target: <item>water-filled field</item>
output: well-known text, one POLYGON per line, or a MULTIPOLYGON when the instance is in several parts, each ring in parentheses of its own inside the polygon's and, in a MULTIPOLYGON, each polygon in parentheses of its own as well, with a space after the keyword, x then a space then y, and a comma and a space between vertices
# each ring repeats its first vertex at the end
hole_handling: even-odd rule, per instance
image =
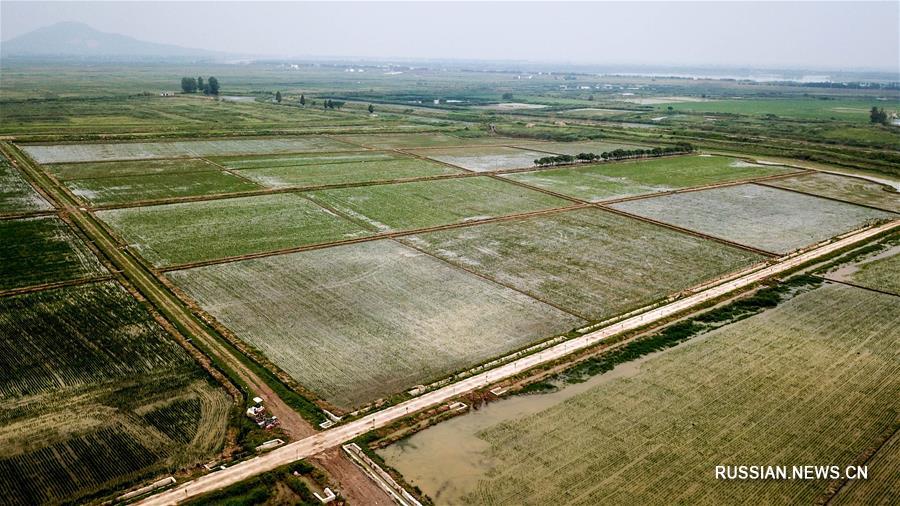
POLYGON ((491 171, 505 169, 526 168, 534 165, 534 160, 548 156, 548 153, 503 146, 476 146, 472 147, 450 148, 424 150, 416 151, 419 155, 477 172, 491 171))
POLYGON ((524 219, 429 233, 402 239, 447 261, 500 281, 541 299, 549 301, 593 320, 598 320, 636 308, 729 272, 741 269, 761 260, 760 256, 749 252, 596 209, 584 209, 524 219))
POLYGON ((96 214, 108 223, 134 248, 150 261, 159 266, 187 263, 248 254, 357 237, 367 234, 362 228, 338 216, 295 194, 268 195, 100 211, 96 214))
MULTIPOLYGON (((265 166, 242 168, 234 172, 269 188, 300 187, 308 187, 338 184, 354 184, 456 174, 464 172, 439 163, 400 155, 390 156, 380 155, 369 158, 335 155, 335 158, 321 156, 320 163, 311 162, 308 157, 297 160, 296 166, 290 162, 297 159, 293 156, 285 160, 269 159, 269 164, 265 166)), ((246 162, 226 162, 229 167, 246 167, 246 162)))
POLYGON ((180 174, 196 172, 207 172, 217 170, 215 166, 201 159, 193 158, 178 158, 176 159, 159 159, 124 161, 86 162, 43 165, 44 170, 63 181, 78 179, 109 178, 128 176, 146 176, 164 174, 180 174))
POLYGON ((757 185, 736 186, 650 198, 613 204, 614 208, 776 253, 786 253, 860 227, 874 220, 891 218, 892 214, 854 205, 757 185))
POLYGON ((205 140, 113 143, 68 144, 46 145, 25 145, 21 147, 39 163, 63 163, 67 162, 192 157, 265 153, 283 153, 313 151, 336 151, 354 149, 351 145, 328 138, 312 136, 308 137, 205 140))
POLYGON ((427 147, 463 146, 471 145, 499 144, 507 140, 502 138, 494 137, 463 137, 447 133, 432 133, 389 134, 355 135, 343 135, 338 138, 354 145, 383 149, 427 147))
POLYGON ((463 178, 315 191, 308 194, 311 198, 348 215, 378 231, 414 229, 560 207, 571 206, 571 202, 525 188, 486 177, 469 177, 463 178))
POLYGON ((301 383, 339 407, 350 408, 441 377, 581 325, 583 320, 390 240, 384 240, 172 272, 167 274, 201 306, 301 383))
POLYGON ((8 162, 5 157, 0 156, 0 214, 9 213, 16 213, 47 210, 51 208, 50 204, 33 188, 27 182, 19 171, 8 162))
POLYGON ((612 141, 586 141, 564 142, 537 142, 520 141, 510 144, 516 147, 557 154, 566 154, 574 156, 580 153, 593 153, 598 155, 604 152, 608 152, 618 149, 628 149, 647 148, 650 146, 632 143, 624 143, 612 141))
POLYGON ((711 156, 681 156, 657 159, 597 164, 521 173, 507 174, 502 177, 584 200, 595 202, 696 186, 788 173, 793 170, 784 167, 753 164, 729 157, 711 156))
POLYGON ((85 201, 98 206, 130 203, 155 200, 240 192, 261 189, 260 185, 234 174, 217 170, 202 172, 158 174, 143 176, 108 177, 66 181, 66 186, 76 195, 85 201))
POLYGON ((858 178, 822 173, 815 173, 768 182, 770 185, 838 199, 860 204, 864 204, 900 213, 900 194, 890 186, 858 178))

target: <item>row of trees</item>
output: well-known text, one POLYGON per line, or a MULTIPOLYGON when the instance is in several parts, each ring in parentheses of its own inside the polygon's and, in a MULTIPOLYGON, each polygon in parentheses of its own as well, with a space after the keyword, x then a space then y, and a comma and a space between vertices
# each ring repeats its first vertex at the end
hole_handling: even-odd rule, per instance
POLYGON ((609 152, 603 152, 599 154, 591 153, 580 153, 574 156, 570 155, 561 155, 544 157, 534 160, 534 164, 540 166, 546 166, 568 164, 579 162, 586 162, 627 159, 632 158, 638 158, 655 157, 674 154, 683 154, 692 152, 695 148, 689 143, 678 143, 674 145, 663 147, 655 147, 651 149, 616 149, 609 152))
POLYGON ((888 114, 882 109, 873 106, 870 112, 870 120, 872 123, 883 124, 888 124, 888 114))
POLYGON ((194 78, 188 77, 183 77, 181 80, 181 88, 184 93, 192 93, 201 92, 207 95, 219 95, 219 83, 217 78, 210 76, 206 81, 201 77, 194 78))
MULTIPOLYGON (((345 102, 326 99, 323 104, 325 109, 338 109, 344 106, 345 102)), ((276 91, 275 98, 276 102, 281 103, 282 101, 282 96, 280 91, 276 91)), ((306 101, 305 97, 302 93, 299 100, 300 106, 306 106, 306 101)), ((374 113, 374 105, 369 103, 368 110, 369 114, 374 113)), ((315 106, 315 101, 311 103, 315 106)))

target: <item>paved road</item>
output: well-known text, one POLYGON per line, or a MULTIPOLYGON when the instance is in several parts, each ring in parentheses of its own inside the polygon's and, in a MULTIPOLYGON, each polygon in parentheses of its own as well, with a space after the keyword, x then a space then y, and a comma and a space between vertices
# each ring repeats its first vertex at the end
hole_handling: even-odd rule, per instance
POLYGON ((636 329, 654 321, 661 320, 702 303, 755 283, 874 236, 900 226, 900 219, 865 230, 807 252, 784 259, 780 262, 665 305, 549 348, 545 350, 390 407, 357 420, 311 436, 223 470, 212 473, 146 499, 138 504, 149 506, 174 504, 194 496, 216 490, 297 460, 311 456, 346 442, 372 429, 384 426, 411 413, 446 402, 460 394, 482 387, 543 363, 555 360, 620 333, 636 329))

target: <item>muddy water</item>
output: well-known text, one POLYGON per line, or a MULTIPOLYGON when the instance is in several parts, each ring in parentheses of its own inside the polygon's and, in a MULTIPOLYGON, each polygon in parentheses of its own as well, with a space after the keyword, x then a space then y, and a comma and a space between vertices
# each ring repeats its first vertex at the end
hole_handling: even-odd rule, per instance
POLYGON ((463 497, 473 490, 477 481, 493 467, 493 462, 485 455, 490 446, 476 435, 480 431, 500 423, 543 411, 581 393, 614 380, 635 375, 645 361, 657 354, 652 354, 635 361, 620 365, 611 371, 591 378, 583 383, 563 386, 560 390, 551 393, 517 396, 487 405, 481 409, 434 426, 378 451, 388 464, 400 471, 408 482, 419 487, 439 505, 452 504, 464 504, 463 497))

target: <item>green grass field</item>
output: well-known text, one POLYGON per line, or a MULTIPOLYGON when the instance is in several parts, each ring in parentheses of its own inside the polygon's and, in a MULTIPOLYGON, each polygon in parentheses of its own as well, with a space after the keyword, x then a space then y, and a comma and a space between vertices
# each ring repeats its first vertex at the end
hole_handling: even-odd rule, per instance
POLYGON ((676 189, 785 173, 791 170, 784 167, 751 164, 734 158, 714 156, 685 156, 641 161, 608 163, 540 171, 507 174, 503 177, 588 201, 594 202, 676 189))
POLYGON ((431 428, 382 453, 389 463, 444 504, 559 504, 572 505, 632 503, 733 504, 814 503, 825 491, 829 480, 768 480, 733 482, 715 480, 716 465, 850 465, 897 421, 900 368, 896 359, 896 344, 900 336, 900 298, 840 285, 828 285, 799 295, 773 309, 726 326, 632 366, 623 366, 598 384, 563 401, 494 425, 481 425, 478 413, 462 418, 438 440, 425 437, 431 428), (447 484, 446 469, 452 470, 455 481, 447 484))
POLYGON ((39 211, 51 209, 52 207, 34 188, 30 186, 17 169, 12 166, 5 157, 0 156, 0 214, 39 211))
POLYGON ((67 224, 55 216, 40 217, 4 220, 0 220, 0 291, 54 282, 68 281, 86 278, 107 272, 97 258, 67 224))
POLYGON ((870 124, 864 126, 832 128, 824 131, 821 135, 826 139, 834 141, 870 145, 878 147, 888 147, 900 144, 900 130, 894 127, 875 124, 870 124))
POLYGON ((397 156, 386 160, 379 159, 371 160, 328 162, 320 164, 283 165, 274 167, 242 169, 235 172, 266 187, 278 188, 287 187, 306 187, 335 184, 351 184, 451 174, 463 172, 431 161, 397 156))
POLYGON ((140 176, 107 177, 66 181, 66 186, 76 195, 86 202, 96 206, 128 203, 159 199, 207 195, 256 190, 263 187, 236 175, 221 171, 214 170, 203 172, 175 173, 140 176))
POLYGON ((822 173, 817 173, 772 181, 767 183, 778 187, 797 190, 809 193, 872 206, 895 212, 900 212, 900 193, 893 191, 888 191, 888 186, 860 179, 822 173))
POLYGON ((419 155, 467 169, 471 171, 481 172, 505 169, 524 168, 533 166, 536 159, 549 156, 545 153, 502 146, 476 146, 472 147, 435 149, 417 151, 419 155))
POLYGON ((776 253, 785 253, 821 241, 862 226, 873 220, 891 218, 891 214, 862 207, 757 185, 748 184, 737 186, 650 198, 613 204, 614 208, 776 253))
POLYGON ((180 264, 267 251, 350 238, 365 235, 364 230, 295 194, 271 195, 100 211, 96 214, 120 233, 128 244, 157 266, 180 264))
POLYGON ((441 377, 452 372, 581 325, 584 321, 526 296, 450 266, 438 260, 392 241, 384 240, 172 272, 167 275, 215 317, 300 382, 330 402, 347 409, 441 377))
POLYGON ((486 177, 462 178, 316 191, 308 193, 311 198, 340 211, 379 231, 414 229, 537 210, 567 206, 571 203, 558 198, 486 177))
MULTIPOLYGON (((36 135, 78 135, 102 133, 167 133, 173 131, 194 132, 200 136, 210 131, 262 131, 289 128, 293 131, 320 131, 324 129, 347 128, 354 130, 375 130, 386 127, 400 128, 413 126, 391 118, 371 118, 367 115, 327 112, 317 108, 304 108, 256 102, 217 101, 199 97, 168 97, 146 96, 110 97, 127 89, 134 90, 147 85, 148 74, 140 71, 136 86, 102 91, 106 95, 101 98, 61 99, 57 97, 42 97, 50 100, 17 101, 0 109, 0 133, 10 133, 36 135)), ((85 76, 82 72, 66 90, 58 90, 63 94, 78 94, 77 88, 85 83, 85 76)), ((122 69, 106 66, 93 70, 105 80, 122 69)), ((60 82, 58 72, 42 83, 32 83, 38 87, 60 82)), ((9 90, 4 82, 2 86, 4 98, 9 97, 9 90)), ((180 73, 184 70, 169 69, 180 73)))
POLYGON ((336 163, 383 161, 398 159, 401 155, 385 151, 360 151, 356 152, 328 153, 311 153, 281 154, 220 157, 209 157, 210 160, 227 168, 236 170, 251 169, 270 169, 286 167, 296 167, 310 165, 315 166, 336 163))
POLYGON ((772 114, 778 116, 805 119, 828 119, 833 118, 850 121, 867 122, 870 109, 874 106, 890 111, 900 110, 900 104, 896 101, 884 101, 873 99, 862 99, 846 98, 823 100, 812 97, 807 98, 765 99, 751 99, 715 100, 696 102, 671 103, 655 106, 659 110, 666 110, 669 106, 675 111, 710 113, 726 113, 748 115, 763 115, 772 114))
POLYGON ((857 284, 900 295, 900 252, 896 248, 887 256, 873 259, 862 263, 857 271, 851 274, 851 281, 857 284))
POLYGON ((594 320, 600 320, 641 306, 702 282, 761 260, 761 256, 596 209, 585 209, 531 218, 423 234, 404 239, 447 261, 475 271, 594 320))
POLYGON ((160 158, 181 158, 211 156, 277 153, 336 151, 354 149, 351 145, 324 137, 300 137, 262 138, 148 142, 71 144, 41 145, 34 144, 20 146, 39 163, 62 163, 87 161, 134 160, 160 158))
POLYGON ((206 172, 218 170, 215 166, 200 159, 155 159, 149 160, 98 162, 87 162, 63 164, 51 164, 42 166, 46 171, 62 181, 77 179, 87 179, 111 177, 138 176, 145 176, 165 174, 180 174, 196 172, 206 172))
POLYGON ((80 503, 183 466, 193 466, 208 461, 222 446, 231 405, 225 392, 212 384, 191 358, 120 285, 109 282, 44 291, 0 298, 0 394, 6 400, 0 411, 0 491, 6 504, 80 503))

